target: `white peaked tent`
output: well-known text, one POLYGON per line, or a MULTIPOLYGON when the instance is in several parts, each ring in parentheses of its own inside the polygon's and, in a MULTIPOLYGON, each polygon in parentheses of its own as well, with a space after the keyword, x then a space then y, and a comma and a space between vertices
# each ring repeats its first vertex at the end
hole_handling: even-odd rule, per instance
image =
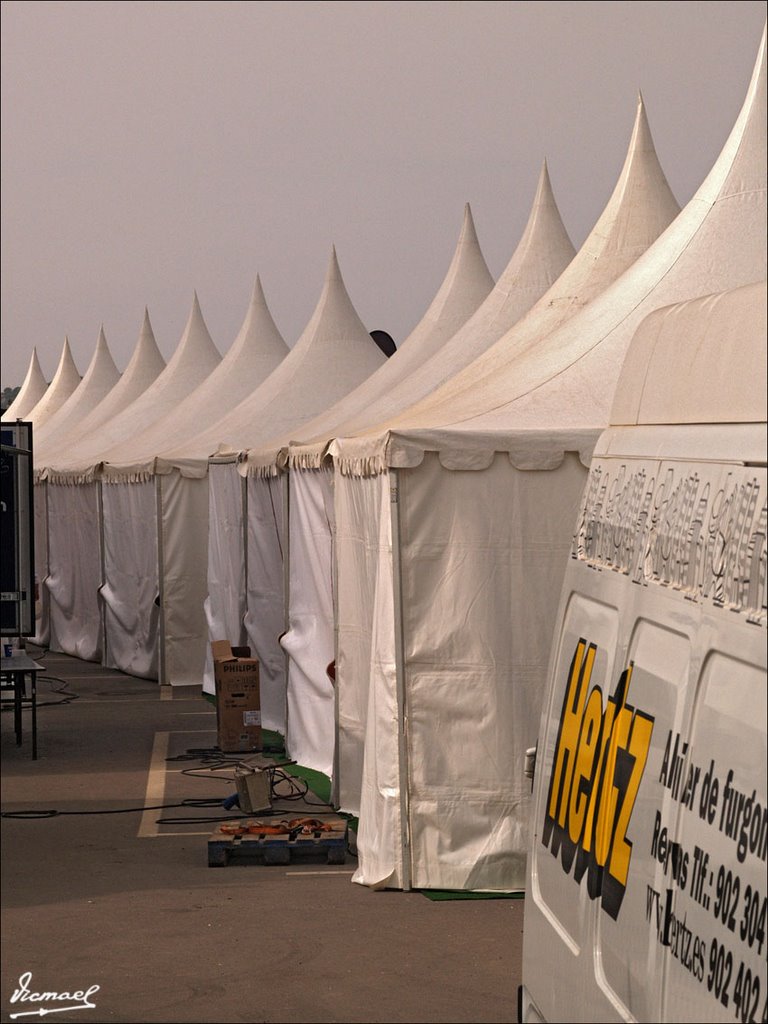
MULTIPOLYGON (((95 661, 101 654, 101 631, 96 589, 98 576, 89 588, 89 570, 98 569, 98 547, 90 536, 97 513, 94 484, 48 490, 45 481, 36 483, 36 517, 40 517, 40 533, 45 526, 45 536, 40 553, 36 552, 39 579, 43 579, 40 615, 37 625, 38 640, 57 650, 95 661)), ((45 465, 46 454, 51 448, 66 447, 72 430, 100 403, 118 382, 120 375, 110 354, 102 326, 91 362, 81 382, 58 410, 46 420, 35 436, 35 464, 45 465)))
MULTIPOLYGON (((196 470, 170 470, 166 464, 155 480, 158 497, 159 528, 164 539, 159 554, 161 637, 159 672, 164 682, 200 682, 209 653, 206 638, 205 600, 208 521, 206 466, 204 460, 196 470)), ((153 426, 105 452, 105 478, 128 488, 145 488, 147 478, 155 474, 155 454, 173 444, 181 451, 202 427, 219 419, 222 411, 253 394, 278 366, 289 351, 269 311, 260 280, 257 275, 244 323, 225 357, 205 380, 153 426)))
MULTIPOLYGON (((100 502, 100 522, 90 524, 86 541, 97 552, 101 541, 100 595, 105 637, 103 655, 104 663, 139 676, 158 678, 159 657, 165 650, 157 644, 161 625, 161 575, 158 569, 158 548, 163 538, 157 524, 157 496, 154 479, 138 474, 95 489, 96 503, 100 502)), ((175 353, 166 367, 136 399, 89 434, 81 434, 66 453, 59 448, 42 474, 54 485, 73 485, 93 510, 94 504, 86 495, 90 485, 98 482, 102 462, 112 444, 141 430, 166 414, 212 373, 221 358, 210 337, 195 294, 187 324, 175 353)), ((183 664, 188 640, 185 626, 181 626, 177 644, 180 659, 183 664)), ((100 405, 112 403, 118 384, 100 405)), ((196 519, 190 514, 189 533, 193 535, 196 519)))
MULTIPOLYGON (((542 334, 554 329, 587 304, 628 267, 666 227, 679 211, 656 155, 642 98, 638 98, 635 120, 624 164, 607 205, 575 258, 565 261, 565 252, 571 249, 556 207, 545 166, 528 226, 519 246, 494 290, 470 320, 433 356, 400 381, 389 395, 384 394, 334 432, 338 436, 353 436, 390 419, 432 393, 440 384, 454 377, 513 328, 517 346, 534 344, 542 334), (563 261, 545 256, 554 250, 563 261), (540 293, 541 285, 552 286, 540 293)), ((320 464, 330 434, 317 434, 317 443, 292 447, 291 464, 311 467, 320 464)))
POLYGON ((102 326, 99 332, 96 348, 88 368, 80 383, 65 402, 40 427, 35 436, 35 460, 37 465, 45 465, 46 452, 48 448, 67 444, 72 432, 85 417, 105 398, 121 378, 110 352, 102 326))
MULTIPOLYGON (((209 553, 209 596, 206 605, 211 636, 237 638, 245 642, 245 619, 254 622, 267 618, 271 632, 257 628, 261 658, 275 669, 274 691, 285 695, 284 659, 277 640, 286 626, 278 599, 282 592, 282 538, 271 517, 263 521, 263 504, 251 502, 251 516, 244 534, 249 538, 246 560, 241 518, 236 513, 240 483, 231 466, 213 465, 211 469, 212 490, 211 499, 217 510, 211 518, 209 553), (248 616, 243 565, 247 561, 251 569, 248 585, 249 605, 255 612, 248 616)), ((311 431, 335 410, 347 408, 347 403, 358 402, 361 408, 383 386, 392 386, 399 379, 396 366, 404 361, 423 359, 461 324, 494 284, 479 247, 470 209, 466 206, 460 239, 446 278, 421 322, 396 352, 358 385, 300 429, 311 431), (371 383, 384 378, 388 384, 372 388, 371 383)), ((254 482, 250 486, 259 494, 276 491, 275 484, 254 482)), ((291 438, 289 433, 267 444, 277 457, 278 449, 291 438)), ((285 729, 284 696, 279 718, 270 720, 275 727, 285 729)), ((211 670, 207 665, 205 688, 212 689, 211 670)))
MULTIPOLYGON (((519 244, 499 282, 493 287, 478 243, 468 205, 456 252, 440 289, 421 321, 389 360, 360 387, 301 430, 305 437, 322 439, 307 446, 290 445, 299 456, 291 459, 289 538, 288 632, 281 643, 288 654, 289 748, 300 762, 332 776, 335 742, 334 697, 326 667, 335 657, 333 574, 333 495, 329 467, 321 463, 326 440, 364 417, 366 410, 380 410, 383 404, 393 413, 406 405, 411 376, 421 367, 431 365, 433 385, 464 365, 479 350, 531 306, 569 263, 574 252, 556 206, 545 164, 542 170, 529 219, 519 244)), ((274 441, 248 453, 249 472, 268 475, 276 472, 285 439, 274 441)), ((421 375, 427 390, 430 375, 421 375)))
MULTIPOLYGON (((37 431, 64 405, 80 383, 80 377, 71 355, 68 338, 66 337, 56 372, 50 384, 34 407, 26 412, 25 418, 33 423, 33 450, 37 431)), ((36 577, 39 581, 44 581, 47 575, 48 547, 47 503, 43 498, 43 493, 36 488, 34 515, 36 577)), ((47 644, 49 640, 48 619, 48 599, 43 582, 41 589, 42 596, 39 605, 41 612, 39 621, 36 625, 37 634, 35 638, 41 643, 47 644)))
POLYGON ((49 459, 64 458, 73 445, 82 439, 89 439, 95 436, 98 429, 114 420, 149 389, 167 367, 157 345, 147 309, 145 308, 142 324, 132 356, 120 379, 102 401, 69 432, 64 452, 49 455, 49 459))
MULTIPOLYGON (((102 653, 101 613, 98 592, 101 582, 101 542, 100 484, 96 481, 78 483, 65 473, 55 481, 49 481, 44 470, 36 482, 35 521, 35 554, 37 575, 41 583, 36 641, 84 658, 98 660, 102 653), (66 611, 66 627, 60 619, 57 634, 50 638, 50 587, 57 589, 60 612, 66 611)), ((111 420, 148 389, 166 365, 157 347, 146 309, 142 325, 131 359, 123 374, 106 395, 75 425, 69 425, 65 437, 49 440, 38 466, 69 456, 80 437, 91 438, 102 424, 111 420)))
MULTIPOLYGON (((326 670, 333 656, 333 621, 331 607, 331 570, 332 494, 327 486, 331 478, 327 472, 308 474, 305 487, 294 491, 290 480, 288 559, 289 628, 280 643, 288 658, 286 742, 291 755, 302 764, 330 774, 334 715, 333 693, 326 670), (330 747, 323 740, 330 735, 330 747)), ((392 356, 355 389, 300 429, 311 437, 323 423, 343 422, 350 413, 363 409, 381 394, 394 390, 409 370, 433 354, 470 317, 494 286, 479 245, 470 209, 466 204, 459 240, 444 280, 421 320, 392 356)), ((291 434, 285 434, 248 453, 249 474, 263 479, 250 487, 263 490, 276 473, 280 449, 288 444, 291 434)), ((248 560, 260 565, 279 564, 280 554, 274 529, 264 529, 257 517, 248 524, 248 560)), ((250 574, 249 596, 255 607, 267 607, 276 596, 267 575, 250 574)), ((280 630, 272 636, 274 659, 281 657, 277 643, 280 630)))
MULTIPOLYGON (((290 445, 292 502, 290 552, 299 551, 300 564, 314 563, 328 566, 322 592, 316 586, 324 579, 320 573, 295 572, 292 558, 289 605, 290 630, 282 643, 289 654, 289 694, 298 710, 305 708, 310 688, 316 704, 324 692, 326 712, 321 729, 317 714, 307 721, 302 754, 310 765, 333 775, 337 800, 356 809, 359 799, 362 762, 364 712, 359 711, 366 692, 365 682, 356 692, 355 704, 349 709, 346 689, 337 696, 338 729, 356 734, 355 743, 337 743, 331 710, 334 697, 320 666, 335 657, 334 602, 331 590, 333 495, 328 468, 318 473, 331 437, 356 433, 371 425, 394 416, 470 363, 516 323, 529 338, 546 325, 551 329, 583 306, 629 265, 679 210, 656 158, 641 98, 625 162, 612 197, 576 259, 556 206, 546 165, 543 166, 530 217, 521 241, 495 288, 465 324, 429 359, 411 363, 391 387, 382 387, 363 404, 340 411, 335 424, 329 419, 315 425, 315 443, 290 445), (299 643, 303 633, 314 642, 299 643)), ((346 639, 363 651, 370 650, 370 628, 373 592, 358 588, 347 620, 345 607, 335 609, 338 620, 351 623, 346 639)), ((249 464, 265 469, 273 456, 269 450, 249 453, 249 464)), ((346 604, 346 593, 336 601, 346 604)), ((289 721, 289 739, 295 731, 289 721)))
POLYGON ((42 398, 48 385, 43 376, 35 347, 32 352, 28 371, 16 397, 2 416, 2 421, 7 422, 19 419, 23 420, 25 416, 42 398))
POLYGON ((313 314, 299 339, 274 372, 253 392, 178 449, 166 446, 159 454, 158 463, 198 469, 200 461, 206 462, 211 454, 232 455, 258 445, 273 434, 294 430, 355 387, 387 359, 367 332, 351 302, 342 278, 335 249, 331 253, 322 293, 313 314))
MULTIPOLYGON (((765 38, 745 104, 713 170, 681 214, 633 266, 579 314, 529 348, 515 346, 514 331, 421 406, 369 437, 337 441, 337 521, 347 520, 345 541, 355 520, 349 510, 359 491, 355 474, 372 473, 393 497, 392 538, 381 543, 376 572, 366 565, 377 600, 369 665, 346 665, 348 685, 357 671, 371 674, 367 715, 357 881, 376 886, 443 888, 514 889, 523 886, 529 788, 523 776, 524 752, 536 734, 553 621, 584 475, 580 466, 598 429, 607 425, 616 383, 629 342, 643 317, 664 305, 764 279, 765 271, 765 38)), ((698 383, 687 373, 675 383, 684 398, 698 383)), ((359 579, 339 572, 339 590, 359 588, 359 579)))
MULTIPOLYGON (((405 380, 390 408, 390 419, 402 411, 408 398, 421 398, 468 365, 462 358, 468 348, 476 358, 504 338, 529 346, 584 308, 627 268, 679 211, 659 164, 650 135, 644 107, 640 99, 624 164, 610 199, 580 251, 543 295, 528 309, 517 307, 510 269, 525 280, 525 269, 532 263, 534 281, 547 278, 539 271, 542 248, 549 239, 562 252, 561 234, 551 220, 556 212, 547 179, 542 180, 539 194, 545 201, 534 206, 532 221, 542 232, 526 230, 524 256, 519 263, 516 254, 488 300, 444 348, 452 374, 434 358, 405 380)), ((343 807, 356 812, 359 808, 368 699, 368 683, 377 590, 369 585, 337 589, 337 679, 338 726, 336 796, 343 807)), ((389 513, 380 521, 380 513, 387 509, 386 482, 369 476, 363 462, 362 473, 346 491, 352 504, 336 525, 341 532, 335 551, 338 578, 353 579, 363 563, 370 584, 377 578, 373 569, 381 544, 387 550, 391 542, 389 513)), ((314 465, 328 445, 291 446, 291 466, 314 465)))
MULTIPOLYGON (((542 168, 528 221, 516 250, 495 286, 480 250, 469 204, 466 205, 461 235, 446 277, 423 318, 386 364, 344 399, 302 428, 304 442, 291 438, 291 468, 320 469, 329 437, 356 433, 357 429, 389 417, 408 407, 468 364, 534 305, 558 278, 575 254, 558 210, 545 161, 542 168)), ((284 439, 272 438, 267 444, 248 453, 249 470, 275 473, 284 458, 284 439)))
MULTIPOLYGON (((356 414, 362 413, 385 394, 391 394, 414 369, 441 351, 446 342, 460 329, 484 301, 495 286, 479 244, 470 205, 466 204, 459 238, 447 272, 429 307, 407 338, 398 345, 396 352, 363 382, 319 415, 303 425, 299 433, 306 438, 325 437, 337 426, 356 414)), ((250 450, 248 454, 249 472, 267 470, 269 475, 277 475, 282 451, 292 438, 272 433, 266 443, 250 450)))
POLYGON ((141 433, 168 414, 210 376, 221 361, 221 357, 210 336, 195 292, 187 324, 174 354, 163 371, 155 378, 150 387, 119 412, 101 423, 98 430, 86 436, 81 434, 69 453, 57 453, 56 461, 51 463, 54 470, 90 477, 112 448, 141 433))
POLYGON ((124 470, 130 464, 136 471, 152 469, 154 456, 169 449, 180 450, 206 426, 220 420, 223 410, 230 408, 249 396, 267 379, 290 351, 277 328, 267 305, 260 279, 257 274, 246 316, 237 337, 220 363, 195 389, 147 429, 123 440, 105 453, 105 461, 124 470))
POLYGON ((58 366, 51 383, 35 406, 26 412, 25 419, 33 423, 33 444, 35 432, 41 428, 46 421, 52 417, 67 400, 80 383, 80 376, 71 354, 68 338, 65 338, 58 366))
MULTIPOLYGON (((209 575, 207 608, 210 639, 247 640, 260 660, 262 712, 265 727, 282 731, 285 726, 285 670, 277 639, 284 628, 282 601, 283 566, 281 549, 283 496, 280 481, 251 479, 246 487, 238 470, 236 454, 279 431, 290 432, 350 391, 385 362, 386 358, 367 332, 351 302, 343 282, 334 249, 319 303, 296 345, 263 384, 214 425, 177 450, 164 452, 157 460, 157 472, 174 471, 202 476, 208 472, 208 454, 228 451, 230 460, 210 465, 209 485, 210 515, 209 544, 213 573, 209 575), (245 545, 246 523, 260 523, 277 537, 274 559, 259 565, 251 560, 245 545), (249 593, 244 571, 247 563, 249 575, 269 580, 269 586, 275 588, 275 600, 263 607, 245 602, 237 596, 249 593)), ((212 692, 212 679, 207 671, 204 686, 212 692)))
MULTIPOLYGON (((423 387, 412 377, 408 383, 409 404, 400 406, 379 423, 392 423, 402 412, 410 423, 412 411, 422 400, 429 405, 440 384, 450 385, 463 379, 463 374, 471 375, 487 354, 498 353, 500 358, 509 358, 538 345, 541 338, 553 332, 586 307, 635 262, 679 214, 680 208, 669 188, 655 150, 642 97, 639 95, 634 124, 625 160, 612 194, 598 220, 577 254, 552 286, 521 318, 510 324, 480 349, 475 346, 472 359, 455 368, 451 374, 432 381, 431 387, 423 387)), ((346 437, 369 433, 375 422, 367 416, 355 429, 339 435, 346 437)), ((453 339, 450 347, 454 347, 458 339, 453 339)))

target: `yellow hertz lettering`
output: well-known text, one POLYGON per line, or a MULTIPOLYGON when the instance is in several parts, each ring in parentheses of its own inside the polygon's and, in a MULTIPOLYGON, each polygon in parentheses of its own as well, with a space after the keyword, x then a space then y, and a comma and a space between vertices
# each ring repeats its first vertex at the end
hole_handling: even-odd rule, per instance
POLYGON ((613 919, 617 919, 626 888, 633 843, 627 838, 629 824, 647 759, 654 722, 653 717, 636 710, 626 702, 633 669, 632 663, 622 674, 603 710, 603 693, 598 685, 589 688, 598 647, 580 638, 571 662, 555 748, 541 840, 555 857, 560 857, 564 871, 580 883, 586 871, 588 895, 593 899, 600 897, 602 907, 613 919))

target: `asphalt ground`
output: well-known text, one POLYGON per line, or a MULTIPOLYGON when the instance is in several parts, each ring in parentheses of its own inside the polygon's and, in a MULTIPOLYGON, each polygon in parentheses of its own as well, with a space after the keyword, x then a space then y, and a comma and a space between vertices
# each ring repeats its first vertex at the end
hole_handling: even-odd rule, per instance
MULTIPOLYGON (((310 861, 286 865, 236 864, 208 867, 208 840, 216 824, 201 819, 220 816, 219 807, 182 806, 153 811, 146 806, 223 799, 235 790, 225 767, 212 769, 199 760, 167 760, 216 745, 215 711, 198 688, 167 688, 64 655, 28 649, 47 669, 38 679, 38 760, 32 760, 28 710, 21 747, 15 744, 12 713, 1 714, 2 811, 126 811, 117 813, 2 820, 2 891, 0 963, 0 1021, 31 1021, 50 1014, 64 1022, 358 1022, 510 1022, 516 1020, 516 993, 521 974, 523 900, 465 900, 434 902, 417 892, 374 892, 351 882, 356 860, 349 853, 343 866, 310 861), (19 992, 49 995, 44 1001, 12 997, 19 992)), ((288 817, 320 811, 300 802, 282 805, 288 817)))

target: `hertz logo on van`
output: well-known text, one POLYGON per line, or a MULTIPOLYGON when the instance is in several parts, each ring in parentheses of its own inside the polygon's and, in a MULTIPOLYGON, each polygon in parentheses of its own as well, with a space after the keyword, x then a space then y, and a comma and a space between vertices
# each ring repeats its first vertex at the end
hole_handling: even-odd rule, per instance
POLYGON ((625 894, 633 844, 628 838, 628 829, 648 755, 655 718, 634 709, 627 701, 633 669, 632 663, 622 674, 613 693, 603 708, 603 695, 599 685, 589 688, 598 647, 580 638, 571 663, 554 754, 541 841, 561 863, 566 874, 572 874, 578 884, 586 873, 587 891, 591 899, 601 898, 602 909, 616 920, 625 894))

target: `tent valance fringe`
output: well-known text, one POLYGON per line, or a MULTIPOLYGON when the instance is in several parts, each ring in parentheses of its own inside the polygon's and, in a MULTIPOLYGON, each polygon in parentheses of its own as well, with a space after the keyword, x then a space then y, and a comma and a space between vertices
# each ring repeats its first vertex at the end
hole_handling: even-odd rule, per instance
POLYGON ((264 479, 277 477, 287 470, 289 464, 288 447, 257 452, 250 450, 241 454, 238 469, 241 475, 248 477, 260 478, 264 479))
POLYGON ((329 457, 327 447, 321 450, 315 449, 307 450, 289 451, 288 458, 288 468, 308 471, 321 469, 326 461, 329 457))
POLYGON ((115 470, 101 473, 102 483, 109 484, 144 483, 153 480, 157 474, 153 469, 144 469, 140 470, 115 470))
POLYGON ((95 465, 87 469, 74 471, 58 470, 48 467, 35 471, 34 478, 35 483, 46 482, 55 486, 74 486, 93 483, 100 479, 100 465, 95 465))
POLYGON ((242 463, 238 468, 241 474, 248 477, 264 479, 277 478, 281 473, 281 468, 273 462, 268 464, 254 465, 247 463, 242 463))
POLYGON ((336 455, 334 460, 337 467, 343 476, 352 477, 373 477, 385 474, 388 470, 387 460, 383 455, 378 453, 374 455, 362 456, 354 456, 336 455))

